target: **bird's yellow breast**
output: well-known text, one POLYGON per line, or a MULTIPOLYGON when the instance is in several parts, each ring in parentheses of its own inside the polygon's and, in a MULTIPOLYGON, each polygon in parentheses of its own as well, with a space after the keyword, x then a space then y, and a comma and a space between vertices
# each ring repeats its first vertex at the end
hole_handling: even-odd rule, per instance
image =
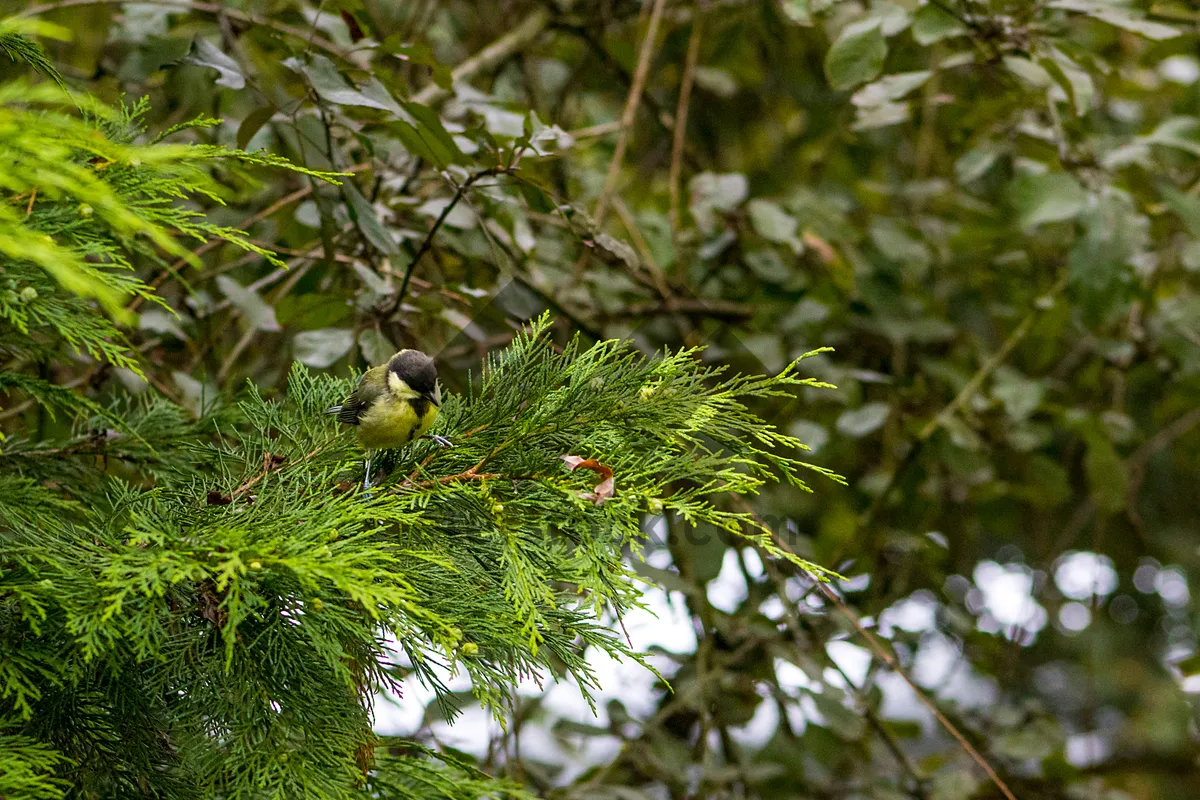
POLYGON ((438 414, 438 407, 426 402, 424 411, 419 417, 412 401, 385 395, 372 405, 360 419, 358 427, 358 439, 365 449, 394 448, 402 447, 428 431, 432 426, 438 414))

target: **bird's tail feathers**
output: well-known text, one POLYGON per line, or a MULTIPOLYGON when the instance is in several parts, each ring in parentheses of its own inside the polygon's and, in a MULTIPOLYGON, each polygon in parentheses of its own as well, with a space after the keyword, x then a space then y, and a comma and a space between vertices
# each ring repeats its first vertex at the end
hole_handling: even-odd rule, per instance
POLYGON ((329 415, 335 415, 340 413, 342 409, 342 405, 337 405, 329 408, 325 413, 329 415))

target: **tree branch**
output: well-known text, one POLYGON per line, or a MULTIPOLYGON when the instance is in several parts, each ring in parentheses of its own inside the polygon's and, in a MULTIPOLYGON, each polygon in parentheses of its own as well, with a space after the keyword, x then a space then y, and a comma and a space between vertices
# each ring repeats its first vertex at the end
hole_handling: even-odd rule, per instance
MULTIPOLYGON (((900 746, 883 721, 870 706, 864 690, 856 686, 838 663, 832 657, 828 659, 861 704, 862 710, 870 725, 878 734, 901 768, 914 783, 916 797, 925 798, 924 786, 925 780, 918 768, 900 746)), ((784 609, 785 625, 791 635, 793 646, 798 653, 804 655, 805 649, 801 629, 802 621, 797 605, 788 595, 786 589, 786 577, 779 569, 775 559, 771 559, 768 554, 759 548, 759 553, 765 569, 775 585, 777 595, 784 609)))
POLYGON ((509 168, 499 166, 486 169, 472 174, 458 187, 454 196, 442 211, 425 237, 406 269, 395 300, 387 314, 390 316, 398 311, 406 295, 408 286, 416 266, 423 256, 431 249, 434 238, 440 228, 467 191, 479 180, 507 172, 509 168))
POLYGON ((610 162, 603 189, 597 203, 596 212, 594 216, 597 226, 601 225, 607 212, 611 196, 615 188, 628 144, 628 140, 636 115, 655 50, 659 26, 666 0, 654 0, 645 36, 642 41, 637 65, 621 121, 621 127, 613 157, 610 162))
POLYGON ((1185 435, 1200 423, 1200 409, 1194 409, 1179 417, 1156 433, 1133 453, 1126 462, 1128 478, 1126 497, 1126 507, 1127 515, 1136 528, 1140 531, 1142 527, 1142 519, 1137 504, 1149 460, 1162 450, 1168 447, 1177 439, 1185 435))
MULTIPOLYGON (((814 579, 816 588, 847 619, 876 655, 909 686, 919 700, 933 715, 938 722, 956 741, 960 746, 981 768, 996 787, 1007 800, 1017 800, 1009 787, 965 736, 943 713, 921 688, 911 679, 896 659, 864 625, 855 611, 824 581, 814 579)), ((792 555, 796 555, 792 548, 761 519, 745 498, 739 495, 733 495, 739 503, 763 529, 772 531, 772 539, 780 550, 792 555)))
MULTIPOLYGON (((547 9, 541 8, 531 14, 518 26, 453 69, 451 75, 453 83, 465 82, 479 73, 499 65, 530 43, 550 24, 551 15, 547 9)), ((449 96, 447 91, 431 83, 412 96, 411 101, 430 106, 449 96)))
MULTIPOLYGON (((955 397, 921 428, 905 456, 889 476, 885 484, 861 518, 860 527, 867 528, 872 524, 886 502, 887 497, 900 478, 912 465, 928 440, 971 400, 989 377, 1004 363, 1015 348, 1022 341, 1044 309, 1036 306, 1021 321, 993 355, 984 361, 955 397)), ((1040 300, 1056 297, 1066 287, 1067 277, 1064 273, 1040 300)))
POLYGON ((690 98, 697 66, 703 25, 703 13, 698 10, 693 22, 680 88, 673 135, 672 155, 669 171, 669 219, 672 236, 677 236, 679 225, 680 187, 683 153, 685 144, 690 98))

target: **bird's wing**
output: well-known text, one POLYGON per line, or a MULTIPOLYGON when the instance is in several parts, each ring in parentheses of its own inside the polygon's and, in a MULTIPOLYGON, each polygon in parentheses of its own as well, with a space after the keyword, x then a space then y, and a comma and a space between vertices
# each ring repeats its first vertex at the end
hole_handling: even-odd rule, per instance
POLYGON ((353 393, 339 406, 335 407, 336 411, 330 409, 331 413, 336 413, 337 420, 344 424, 359 425, 362 417, 384 389, 380 386, 367 383, 367 373, 364 374, 353 393))

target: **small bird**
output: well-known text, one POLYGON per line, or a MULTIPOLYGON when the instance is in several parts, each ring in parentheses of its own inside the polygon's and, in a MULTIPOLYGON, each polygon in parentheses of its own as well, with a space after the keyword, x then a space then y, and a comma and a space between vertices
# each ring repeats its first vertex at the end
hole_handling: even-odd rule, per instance
MULTIPOLYGON (((441 403, 441 397, 434 360, 417 350, 405 349, 396 353, 384 364, 370 368, 362 376, 353 393, 340 405, 331 407, 327 413, 336 416, 339 422, 358 426, 358 440, 368 452, 363 490, 369 490, 372 450, 403 447, 423 435, 431 428, 438 415, 441 403)), ((450 440, 440 436, 431 436, 441 447, 451 446, 450 440)))

